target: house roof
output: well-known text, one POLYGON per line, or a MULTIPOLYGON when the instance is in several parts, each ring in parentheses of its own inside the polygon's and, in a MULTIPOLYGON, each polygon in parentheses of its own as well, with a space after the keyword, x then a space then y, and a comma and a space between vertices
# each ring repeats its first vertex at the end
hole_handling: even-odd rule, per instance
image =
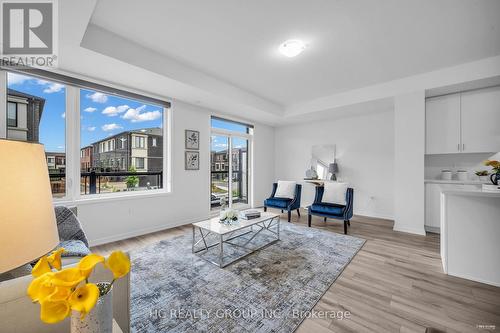
POLYGON ((27 98, 26 99, 38 101, 40 104, 40 117, 41 119, 42 115, 45 103, 45 99, 41 97, 24 93, 10 88, 8 88, 7 91, 7 95, 23 98, 27 98))

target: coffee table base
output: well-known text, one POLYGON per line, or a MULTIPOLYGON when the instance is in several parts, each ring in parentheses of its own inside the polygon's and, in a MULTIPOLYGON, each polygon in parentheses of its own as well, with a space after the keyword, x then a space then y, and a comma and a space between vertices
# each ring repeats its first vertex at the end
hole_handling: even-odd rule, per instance
POLYGON ((241 230, 250 229, 250 230, 242 232, 240 230, 226 234, 218 234, 194 225, 192 227, 192 235, 193 239, 192 248, 192 253, 196 254, 201 258, 221 268, 225 267, 243 258, 280 240, 280 218, 278 216, 267 220, 254 224, 241 230), (247 250, 248 252, 229 261, 224 262, 224 243, 238 248, 247 250), (246 247, 250 242, 262 232, 267 232, 272 234, 275 238, 264 244, 254 248, 246 247), (201 255, 201 253, 207 253, 212 247, 219 247, 217 261, 208 259, 201 255), (238 244, 232 241, 248 234, 253 234, 249 239, 245 240, 245 244, 238 244), (207 241, 209 235, 215 235, 218 239, 218 241, 209 245, 207 241), (199 243, 203 243, 203 247, 197 250, 196 248, 199 243), (258 230, 254 232, 254 227, 259 228, 258 230), (196 236, 197 232, 199 235, 198 241, 196 236))

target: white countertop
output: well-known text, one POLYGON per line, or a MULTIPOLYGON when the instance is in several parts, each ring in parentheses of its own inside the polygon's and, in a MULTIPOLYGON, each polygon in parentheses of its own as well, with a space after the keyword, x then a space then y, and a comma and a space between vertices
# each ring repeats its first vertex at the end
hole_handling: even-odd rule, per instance
POLYGON ((496 197, 500 198, 500 192, 493 192, 478 190, 444 190, 442 193, 445 195, 456 195, 469 196, 490 197, 496 197))
POLYGON ((434 179, 425 179, 424 182, 427 183, 446 184, 455 184, 459 185, 463 184, 468 185, 480 185, 484 183, 489 183, 488 181, 472 180, 465 180, 463 181, 454 179, 450 180, 434 179))

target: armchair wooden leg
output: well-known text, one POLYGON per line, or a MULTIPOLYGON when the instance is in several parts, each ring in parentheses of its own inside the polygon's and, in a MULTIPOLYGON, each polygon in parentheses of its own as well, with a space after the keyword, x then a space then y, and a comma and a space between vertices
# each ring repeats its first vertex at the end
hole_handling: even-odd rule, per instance
POLYGON ((311 227, 311 221, 312 217, 309 213, 308 215, 308 226, 311 227))
POLYGON ((344 234, 347 234, 347 225, 348 221, 345 220, 344 223, 344 234))
POLYGON ((267 208, 268 207, 264 206, 264 212, 267 212, 267 208))
POLYGON ((288 214, 288 222, 291 222, 291 212, 289 209, 288 214))
POLYGON ((297 210, 298 217, 302 216, 300 214, 300 209, 297 209, 297 210))
POLYGON ((327 217, 324 217, 324 222, 328 221, 327 220, 327 217))

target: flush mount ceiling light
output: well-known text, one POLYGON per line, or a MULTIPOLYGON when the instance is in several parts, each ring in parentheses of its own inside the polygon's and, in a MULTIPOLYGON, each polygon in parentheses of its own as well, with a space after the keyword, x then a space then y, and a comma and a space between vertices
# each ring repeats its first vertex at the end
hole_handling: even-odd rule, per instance
POLYGON ((283 43, 279 46, 279 49, 280 53, 288 57, 294 57, 300 54, 306 47, 305 43, 300 40, 294 40, 296 39, 292 40, 288 40, 283 43))

